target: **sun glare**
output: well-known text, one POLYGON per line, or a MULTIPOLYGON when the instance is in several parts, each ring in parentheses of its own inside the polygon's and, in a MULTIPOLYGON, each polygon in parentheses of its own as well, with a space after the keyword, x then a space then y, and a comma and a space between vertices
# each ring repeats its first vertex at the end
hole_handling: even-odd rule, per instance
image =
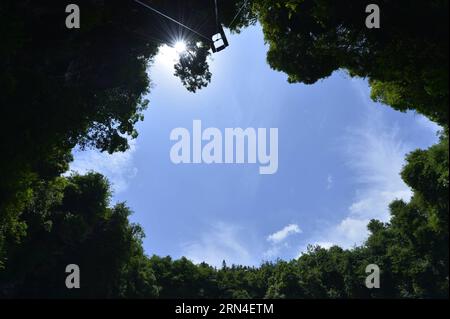
POLYGON ((187 48, 186 45, 187 44, 183 41, 177 41, 174 46, 174 48, 177 54, 179 54, 179 55, 185 52, 187 48))
POLYGON ((187 50, 187 46, 185 41, 180 40, 176 42, 171 46, 165 44, 163 45, 159 48, 159 52, 156 58, 158 62, 170 67, 173 67, 174 64, 177 63, 181 55, 187 50))

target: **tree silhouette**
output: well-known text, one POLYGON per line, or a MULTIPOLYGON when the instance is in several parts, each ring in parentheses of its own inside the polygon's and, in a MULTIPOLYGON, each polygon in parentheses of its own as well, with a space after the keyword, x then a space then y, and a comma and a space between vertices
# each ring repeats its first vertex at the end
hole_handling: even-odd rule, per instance
POLYGON ((269 45, 268 62, 274 69, 287 73, 289 81, 313 84, 318 80, 330 76, 332 72, 341 68, 348 70, 351 75, 371 79, 374 99, 388 104, 398 110, 416 110, 442 125, 447 125, 448 119, 448 1, 427 1, 413 0, 408 2, 378 1, 377 3, 381 10, 382 25, 381 29, 368 29, 365 25, 365 9, 368 1, 356 0, 333 1, 329 0, 316 1, 312 0, 299 1, 291 0, 253 0, 253 9, 263 27, 265 38, 269 45))
POLYGON ((186 88, 193 93, 202 88, 207 86, 211 81, 211 74, 207 60, 211 53, 208 47, 202 44, 197 45, 197 44, 188 43, 186 51, 181 54, 179 62, 175 66, 175 76, 179 77, 186 88))

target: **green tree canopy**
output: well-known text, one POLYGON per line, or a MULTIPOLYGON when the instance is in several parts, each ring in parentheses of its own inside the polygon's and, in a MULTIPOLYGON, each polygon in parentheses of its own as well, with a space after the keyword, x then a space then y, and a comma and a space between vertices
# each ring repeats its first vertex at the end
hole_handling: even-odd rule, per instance
POLYGON ((265 38, 269 45, 268 62, 274 69, 286 72, 290 82, 314 83, 318 80, 330 76, 334 70, 345 69, 352 75, 370 79, 373 89, 372 94, 374 99, 388 104, 398 110, 416 110, 442 125, 448 125, 448 58, 449 54, 448 37, 448 1, 436 0, 428 1, 412 0, 407 2, 382 0, 377 2, 381 12, 381 29, 370 29, 365 26, 367 1, 359 0, 345 0, 341 1, 323 0, 253 0, 253 9, 263 27, 265 38))
POLYGON ((144 255, 142 246, 143 230, 137 225, 129 223, 128 218, 131 212, 123 203, 110 208, 110 193, 108 181, 99 174, 92 173, 85 176, 75 175, 68 178, 59 178, 49 183, 41 183, 35 193, 31 202, 21 215, 27 226, 27 233, 19 246, 14 242, 9 242, 6 269, 0 273, 0 296, 27 298, 49 297, 86 298, 154 297, 158 295, 155 277, 150 262, 144 255), (68 264, 75 264, 80 267, 81 277, 81 288, 69 290, 65 285, 65 279, 67 275, 64 271, 68 264))

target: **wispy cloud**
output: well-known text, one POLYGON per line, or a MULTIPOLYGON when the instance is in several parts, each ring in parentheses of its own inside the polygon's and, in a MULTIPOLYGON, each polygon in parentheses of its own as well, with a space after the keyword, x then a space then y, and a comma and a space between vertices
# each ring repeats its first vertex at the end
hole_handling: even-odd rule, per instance
POLYGON ((350 130, 347 142, 347 162, 350 167, 356 174, 355 183, 359 186, 356 193, 355 200, 349 207, 350 216, 357 218, 377 218, 387 222, 389 218, 388 204, 396 199, 410 200, 411 191, 401 178, 400 173, 405 162, 405 156, 412 148, 401 141, 397 128, 386 128, 378 118, 372 116, 372 120, 368 122, 365 129, 350 130))
POLYGON ((102 153, 96 150, 75 151, 74 156, 74 160, 70 166, 70 171, 82 174, 92 171, 98 172, 106 176, 110 180, 113 189, 116 194, 125 191, 128 187, 130 179, 136 176, 137 170, 133 163, 133 157, 136 150, 136 144, 135 140, 129 140, 130 148, 127 152, 110 154, 106 153, 102 153))
MULTIPOLYGON (((394 199, 410 200, 412 194, 409 188, 400 177, 400 173, 405 162, 405 156, 413 148, 402 140, 397 127, 387 125, 383 117, 380 106, 370 101, 368 86, 361 81, 354 81, 355 88, 361 96, 362 101, 366 108, 366 118, 359 127, 348 129, 342 144, 346 147, 342 150, 349 166, 354 173, 353 181, 356 186, 354 200, 349 206, 345 217, 338 223, 321 231, 310 238, 310 243, 319 245, 324 244, 327 248, 333 245, 349 248, 362 244, 368 237, 367 223, 372 219, 377 219, 385 222, 390 219, 389 205, 394 199)), ((305 251, 306 247, 300 249, 305 251)))
POLYGON ((182 255, 196 263, 205 262, 216 267, 220 267, 225 260, 228 265, 233 264, 256 266, 260 264, 263 260, 271 260, 275 258, 281 257, 284 250, 291 249, 288 240, 291 236, 303 232, 297 224, 291 224, 276 232, 266 237, 266 242, 262 244, 249 239, 249 230, 243 227, 222 222, 216 222, 200 235, 198 239, 182 245, 182 255))
POLYGON ((207 262, 209 264, 218 267, 221 265, 224 260, 229 264, 254 265, 260 261, 255 261, 252 257, 249 249, 246 247, 244 237, 242 233, 242 228, 222 222, 218 222, 211 226, 206 232, 202 234, 198 240, 189 243, 183 244, 183 255, 190 259, 195 263, 207 262))

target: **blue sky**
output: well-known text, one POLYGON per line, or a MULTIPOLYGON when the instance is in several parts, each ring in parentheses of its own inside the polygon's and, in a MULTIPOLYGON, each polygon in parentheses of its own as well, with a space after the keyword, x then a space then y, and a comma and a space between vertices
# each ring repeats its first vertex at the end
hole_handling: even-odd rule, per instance
POLYGON ((397 198, 409 199, 411 192, 398 176, 406 154, 417 148, 426 148, 437 141, 437 126, 417 114, 397 112, 386 106, 370 101, 368 83, 362 79, 352 79, 343 72, 335 72, 332 76, 313 85, 288 84, 286 74, 271 70, 266 61, 267 49, 260 26, 245 29, 240 35, 230 35, 230 47, 214 56, 210 63, 213 79, 209 86, 195 94, 189 93, 173 75, 173 67, 167 52, 160 54, 149 68, 152 85, 149 108, 145 113, 145 120, 138 125, 139 137, 133 141, 129 152, 111 155, 90 151, 76 153, 71 169, 82 173, 92 169, 110 177, 114 190, 114 202, 126 201, 133 211, 132 221, 142 224, 147 236, 143 244, 147 254, 169 255, 175 258, 185 256, 196 262, 204 261, 219 266, 224 259, 229 264, 259 265, 263 260, 296 258, 310 244, 319 244, 325 247, 336 244, 346 248, 362 243, 367 236, 366 224, 371 218, 389 221, 388 203, 397 198), (173 128, 182 127, 192 130, 192 120, 202 120, 202 127, 233 128, 279 128, 279 168, 275 175, 260 175, 256 164, 172 164, 169 153, 174 142, 168 139, 173 128))

